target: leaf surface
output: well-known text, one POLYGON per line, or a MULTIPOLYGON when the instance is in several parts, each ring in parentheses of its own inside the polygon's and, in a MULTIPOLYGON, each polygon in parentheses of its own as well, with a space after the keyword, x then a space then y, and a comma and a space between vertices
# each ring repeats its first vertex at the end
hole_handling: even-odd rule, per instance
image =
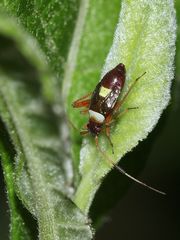
POLYGON ((34 228, 34 222, 31 217, 32 216, 26 214, 25 210, 17 197, 16 192, 15 194, 14 178, 13 163, 12 159, 13 159, 15 154, 14 149, 14 148, 9 140, 9 137, 6 132, 4 128, 4 124, 0 121, 0 137, 1 135, 0 144, 0 159, 2 164, 4 176, 6 184, 7 194, 10 211, 11 228, 10 235, 10 239, 15 240, 22 240, 26 239, 29 240, 36 239, 36 232, 34 228), (28 220, 28 223, 29 221, 30 225, 26 224, 28 220))
MULTIPOLYGON (((125 64, 127 71, 126 83, 124 89, 120 98, 122 98, 136 78, 146 72, 145 76, 139 80, 119 111, 123 111, 129 107, 138 107, 138 109, 130 111, 119 119, 112 125, 111 134, 111 138, 114 145, 115 154, 112 156, 112 151, 107 140, 102 134, 100 138, 100 145, 102 149, 114 162, 118 162, 122 157, 125 154, 138 144, 138 142, 147 137, 148 133, 152 131, 162 112, 169 102, 171 81, 173 77, 173 66, 175 51, 175 37, 176 27, 174 5, 172 0, 167 0, 162 2, 152 1, 123 1, 118 25, 115 34, 113 44, 108 55, 102 72, 101 77, 120 62, 125 64)), ((83 211, 87 213, 95 193, 100 185, 104 176, 111 168, 110 164, 101 154, 97 152, 94 141, 90 136, 84 139, 81 151, 80 173, 82 177, 75 196, 74 201, 83 211)), ((84 81, 87 77, 85 69, 87 64, 84 60, 82 48, 78 57, 78 66, 73 74, 72 91, 78 88, 84 91, 89 89, 88 85, 91 85, 91 90, 93 90, 99 79, 90 78, 84 81), (80 72, 82 77, 80 78, 80 72)))
POLYGON ((43 86, 44 88, 44 93, 48 96, 49 100, 59 103, 61 98, 61 93, 60 89, 67 56, 71 42, 71 41, 80 3, 79 4, 80 0, 70 0, 66 1, 62 0, 57 1, 55 0, 35 1, 23 0, 7 0, 0 3, 8 11, 9 15, 17 17, 19 23, 23 25, 27 32, 33 35, 37 40, 41 48, 45 54, 45 58, 54 73, 54 77, 49 81, 47 80, 43 86))
MULTIPOLYGON (((0 22, 0 53, 0 114, 10 136, 15 149, 16 154, 14 158, 14 169, 13 167, 14 183, 18 196, 26 207, 34 216, 37 219, 39 232, 39 239, 50 239, 54 240, 59 239, 91 239, 92 235, 88 220, 74 204, 70 199, 73 193, 72 180, 72 169, 64 148, 62 134, 59 130, 59 119, 53 111, 52 107, 47 101, 42 93, 42 82, 48 77, 51 82, 51 76, 45 63, 45 59, 38 47, 37 43, 18 26, 14 20, 1 15, 0 22)), ((1 155, 4 159, 2 162, 5 169, 7 166, 5 152, 1 149, 3 151, 1 155)), ((8 179, 9 185, 13 178, 8 179)), ((17 235, 19 233, 13 232, 17 235)))
MULTIPOLYGON (((106 56, 112 43, 114 31, 118 20, 118 16, 120 8, 120 0, 114 0, 113 4, 109 1, 103 0, 99 1, 94 0, 90 1, 83 1, 80 11, 71 48, 68 56, 68 60, 63 83, 63 95, 66 102, 67 110, 69 118, 79 130, 87 121, 87 116, 80 116, 79 111, 73 110, 71 105, 73 101, 90 92, 91 92, 97 82, 106 56)), ((80 178, 79 171, 79 154, 82 138, 77 130, 72 135, 72 149, 73 147, 72 155, 74 163, 75 181, 75 185, 77 186, 80 178)))

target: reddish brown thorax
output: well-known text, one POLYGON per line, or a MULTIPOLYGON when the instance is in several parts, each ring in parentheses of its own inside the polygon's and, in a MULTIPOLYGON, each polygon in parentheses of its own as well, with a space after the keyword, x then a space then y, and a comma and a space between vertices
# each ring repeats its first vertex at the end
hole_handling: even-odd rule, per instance
POLYGON ((113 69, 107 73, 97 85, 92 95, 90 104, 89 109, 89 122, 87 125, 88 131, 94 135, 98 135, 101 132, 104 121, 108 116, 108 115, 112 113, 117 102, 119 96, 124 85, 126 72, 124 64, 120 63, 113 69))

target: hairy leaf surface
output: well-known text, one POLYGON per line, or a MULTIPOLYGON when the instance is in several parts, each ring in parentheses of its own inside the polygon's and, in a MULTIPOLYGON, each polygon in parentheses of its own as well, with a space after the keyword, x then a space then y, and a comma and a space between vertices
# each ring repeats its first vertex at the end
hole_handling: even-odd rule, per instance
MULTIPOLYGON (((120 111, 122 111, 130 107, 138 107, 138 109, 130 111, 117 120, 112 126, 111 133, 111 138, 114 145, 115 154, 113 155, 108 142, 103 135, 100 139, 100 145, 102 149, 114 162, 118 162, 122 156, 138 144, 139 141, 143 140, 154 127, 158 120, 163 110, 168 104, 170 97, 170 91, 171 81, 173 77, 173 65, 175 50, 175 33, 176 29, 174 5, 172 0, 167 0, 162 2, 152 1, 123 1, 118 25, 115 33, 114 40, 103 69, 101 77, 108 71, 121 62, 125 64, 127 71, 126 83, 122 95, 120 96, 121 100, 134 80, 146 71, 145 76, 139 80, 124 103, 120 111)), ((112 167, 110 163, 97 151, 93 139, 91 137, 84 139, 81 155, 80 170, 82 178, 75 197, 75 202, 84 212, 88 212, 88 210, 95 193, 99 186, 104 176, 112 167)), ((97 79, 89 79, 89 83, 92 87, 96 85, 98 81, 97 79)), ((82 61, 79 67, 86 68, 82 61)), ((78 70, 74 74, 74 78, 77 78, 78 70)), ((83 87, 86 88, 86 82, 83 87)), ((84 83, 81 81, 81 85, 84 83)))
POLYGON ((71 42, 72 37, 78 11, 79 5, 79 0, 70 0, 66 1, 62 0, 41 1, 17 0, 12 1, 10 0, 0 2, 0 6, 4 6, 8 12, 10 16, 14 16, 17 17, 19 23, 21 23, 29 33, 30 33, 36 38, 39 43, 42 50, 44 51, 46 60, 54 73, 54 77, 49 81, 47 80, 43 86, 44 88, 44 92, 49 99, 59 103, 61 97, 60 92, 60 88, 63 77, 63 74, 67 56, 71 42))

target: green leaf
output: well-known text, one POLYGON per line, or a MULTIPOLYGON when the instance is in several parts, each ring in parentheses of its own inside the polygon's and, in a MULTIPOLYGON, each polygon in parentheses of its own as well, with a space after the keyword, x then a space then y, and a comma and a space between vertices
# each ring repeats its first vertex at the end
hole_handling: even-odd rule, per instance
POLYGON ((35 220, 32 219, 32 218, 22 206, 19 199, 17 197, 15 191, 13 171, 13 164, 12 159, 14 158, 15 154, 14 148, 9 140, 9 136, 8 136, 6 131, 5 130, 4 125, 0 120, 0 137, 1 135, 0 144, 0 156, 2 163, 3 170, 6 184, 7 193, 8 201, 10 209, 11 227, 10 235, 10 239, 18 240, 18 239, 22 240, 26 239, 29 240, 36 239, 35 220), (27 224, 28 221, 31 224, 27 224))
MULTIPOLYGON (((69 118, 79 129, 87 122, 87 118, 83 116, 80 116, 79 111, 74 111, 71 106, 72 102, 82 96, 92 91, 93 83, 96 83, 101 71, 106 56, 112 43, 114 31, 118 20, 118 16, 120 8, 120 0, 114 0, 113 2, 104 0, 100 1, 93 0, 89 2, 89 1, 82 1, 79 13, 71 47, 68 57, 67 67, 65 73, 63 84, 63 94, 65 101, 67 97, 67 101, 66 104, 69 118)), ((81 177, 79 173, 79 154, 82 138, 77 131, 72 134, 72 156, 74 161, 75 177, 75 185, 77 186, 81 177)))
MULTIPOLYGON (((115 34, 113 44, 107 58, 102 72, 101 77, 108 71, 121 62, 125 64, 127 71, 126 83, 122 94, 121 99, 135 79, 146 71, 146 75, 138 81, 133 90, 124 103, 121 109, 121 112, 129 107, 138 107, 138 109, 130 111, 124 115, 112 126, 111 133, 111 138, 114 145, 115 154, 113 156, 111 148, 105 137, 101 134, 100 141, 100 146, 113 161, 117 163, 121 158, 125 154, 133 148, 151 132, 158 120, 163 110, 168 104, 170 97, 170 87, 173 76, 173 66, 175 50, 175 35, 176 27, 174 6, 172 0, 167 0, 162 2, 152 1, 145 1, 123 1, 118 25, 115 34)), ((81 151, 81 160, 79 169, 82 177, 74 198, 75 203, 87 214, 95 193, 100 185, 105 174, 110 171, 111 167, 108 161, 102 157, 101 153, 97 152, 93 139, 90 137, 84 139, 81 151)), ((77 61, 78 65, 73 73, 73 78, 70 94, 74 96, 73 92, 80 96, 86 92, 92 91, 97 83, 96 74, 90 75, 88 71, 91 71, 91 67, 85 59, 84 55, 87 50, 87 45, 82 43, 77 61)), ((77 118, 76 114, 71 114, 72 121, 75 122, 77 118)), ((101 43, 93 43, 94 46, 101 46, 101 43)), ((92 65, 95 64, 95 54, 92 65)), ((90 47, 88 45, 88 53, 90 47)))
POLYGON ((50 0, 42 1, 16 0, 12 1, 8 0, 6 1, 2 1, 0 5, 4 6, 8 12, 10 16, 14 16, 18 18, 19 23, 23 24, 24 28, 36 38, 41 48, 46 55, 46 60, 54 73, 55 73, 55 77, 51 78, 51 81, 46 81, 45 92, 49 99, 59 103, 61 98, 60 93, 60 88, 63 76, 64 68, 66 64, 66 60, 69 49, 78 11, 79 5, 80 0, 70 0, 66 1, 62 0, 50 0))
MULTIPOLYGON (((71 105, 72 101, 93 90, 101 76, 119 62, 125 63, 127 70, 127 79, 123 94, 125 93, 132 82, 146 70, 146 76, 140 80, 123 106, 121 110, 138 105, 139 109, 128 113, 112 126, 112 137, 115 147, 115 156, 112 155, 110 146, 103 134, 100 139, 100 145, 103 150, 107 148, 107 153, 115 162, 131 149, 150 132, 155 125, 163 109, 168 104, 170 81, 173 75, 172 65, 174 56, 175 29, 174 10, 172 1, 168 0, 160 2, 154 1, 123 1, 119 24, 111 51, 101 74, 101 70, 106 56, 112 43, 114 29, 118 20, 120 5, 120 0, 106 1, 87 0, 49 1, 13 1, 7 0, 0 4, 5 6, 10 16, 14 15, 18 20, 19 27, 14 23, 3 16, 0 20, 0 113, 10 136, 11 146, 5 147, 5 140, 7 136, 0 135, 0 148, 4 172, 6 177, 7 189, 12 189, 12 196, 9 192, 9 203, 12 208, 11 217, 13 222, 11 235, 12 239, 28 238, 32 239, 30 226, 33 222, 27 223, 21 212, 15 205, 15 192, 27 208, 37 220, 40 239, 92 239, 92 234, 87 219, 72 202, 74 187, 77 188, 74 199, 75 203, 86 213, 104 176, 111 168, 107 162, 95 148, 93 138, 89 137, 84 140, 81 152, 81 160, 79 164, 79 154, 81 138, 77 132, 73 132, 72 136, 73 148, 74 174, 72 164, 67 155, 69 145, 63 133, 59 131, 59 126, 66 133, 64 122, 64 115, 58 117, 55 113, 63 111, 59 105, 51 106, 52 102, 61 102, 60 84, 63 78, 63 103, 67 105, 69 118, 79 129, 89 119, 79 115, 79 111, 72 110, 71 105), (21 25, 36 38, 46 56, 44 56, 35 42, 21 30, 21 25), (49 62, 50 69, 56 74, 54 78, 50 73, 49 68, 44 62, 49 62), (10 154, 13 143, 15 150, 15 156, 10 154), (79 12, 77 22, 76 18, 79 7, 79 12), (68 54, 68 63, 65 62, 68 54), (71 44, 72 34, 74 39, 71 44), (73 31, 76 22, 74 36, 73 31)), ((134 166, 137 170, 137 164, 134 160, 134 166)), ((102 213, 97 211, 96 216, 102 213)))
MULTIPOLYGON (((39 239, 69 239, 91 239, 92 235, 88 220, 74 204, 70 199, 73 191, 72 184, 72 169, 64 148, 63 135, 59 130, 59 117, 53 112, 53 108, 47 101, 42 92, 42 82, 48 78, 48 82, 52 80, 43 56, 35 41, 20 28, 14 20, 1 15, 0 18, 0 84, 0 113, 15 148, 16 156, 10 161, 14 161, 14 167, 9 173, 14 175, 14 183, 11 183, 13 177, 5 179, 10 183, 16 186, 16 192, 23 203, 38 221, 39 239)), ((4 170, 7 166, 8 162, 6 152, 1 148, 3 160, 4 170)), ((17 231, 13 234, 19 234, 17 231)), ((11 198, 11 193, 8 197, 11 198)), ((2 136, 0 137, 4 141, 2 136)))

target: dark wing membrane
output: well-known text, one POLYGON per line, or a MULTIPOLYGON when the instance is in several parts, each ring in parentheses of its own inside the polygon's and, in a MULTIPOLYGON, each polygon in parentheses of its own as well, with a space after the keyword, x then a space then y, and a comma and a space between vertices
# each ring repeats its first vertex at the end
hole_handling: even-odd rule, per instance
POLYGON ((120 88, 118 87, 114 87, 111 91, 103 101, 101 105, 101 108, 104 115, 107 115, 112 112, 115 105, 118 99, 120 92, 120 88))
POLYGON ((90 109, 99 113, 104 114, 102 115, 106 116, 113 111, 114 106, 116 103, 118 99, 120 92, 120 88, 118 86, 114 86, 111 91, 110 91, 106 97, 104 97, 100 96, 99 91, 100 93, 100 88, 102 87, 100 83, 99 83, 96 88, 93 94, 92 95, 90 107, 89 109, 90 109))
POLYGON ((91 98, 91 102, 89 108, 89 109, 94 111, 97 112, 101 113, 101 107, 102 101, 105 99, 99 96, 99 92, 101 87, 101 82, 99 82, 94 91, 91 98))

